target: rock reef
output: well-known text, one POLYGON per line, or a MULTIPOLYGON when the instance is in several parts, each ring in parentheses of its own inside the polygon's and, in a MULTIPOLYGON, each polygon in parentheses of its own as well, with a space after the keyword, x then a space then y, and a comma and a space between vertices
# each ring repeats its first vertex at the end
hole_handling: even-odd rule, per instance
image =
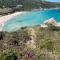
POLYGON ((44 20, 44 24, 48 26, 49 24, 55 26, 60 27, 60 23, 56 22, 57 21, 53 18, 51 18, 49 19, 45 21, 44 20))

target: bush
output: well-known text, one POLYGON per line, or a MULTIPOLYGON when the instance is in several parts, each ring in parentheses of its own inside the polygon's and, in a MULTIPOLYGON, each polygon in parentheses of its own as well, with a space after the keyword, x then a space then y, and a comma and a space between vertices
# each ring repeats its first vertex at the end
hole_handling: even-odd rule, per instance
POLYGON ((17 60, 17 57, 15 53, 14 52, 10 52, 6 53, 7 52, 3 53, 0 55, 0 60, 17 60))

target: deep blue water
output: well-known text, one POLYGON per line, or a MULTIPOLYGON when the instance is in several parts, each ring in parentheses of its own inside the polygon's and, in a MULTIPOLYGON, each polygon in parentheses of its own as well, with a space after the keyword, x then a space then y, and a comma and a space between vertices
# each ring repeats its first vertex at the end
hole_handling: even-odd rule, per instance
POLYGON ((32 26, 36 25, 41 24, 46 20, 52 18, 52 17, 55 18, 56 21, 59 22, 60 22, 60 10, 47 10, 43 11, 35 11, 27 12, 22 15, 18 15, 14 17, 5 23, 4 28, 5 31, 12 31, 17 30, 21 27, 28 26, 32 26))

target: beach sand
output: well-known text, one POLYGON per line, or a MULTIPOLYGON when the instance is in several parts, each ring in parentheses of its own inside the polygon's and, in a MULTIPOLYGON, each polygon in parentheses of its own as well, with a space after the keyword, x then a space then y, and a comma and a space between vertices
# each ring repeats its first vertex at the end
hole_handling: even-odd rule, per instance
POLYGON ((0 17, 0 31, 3 31, 3 27, 5 23, 13 17, 19 15, 26 13, 24 12, 15 12, 15 13, 8 15, 0 17))

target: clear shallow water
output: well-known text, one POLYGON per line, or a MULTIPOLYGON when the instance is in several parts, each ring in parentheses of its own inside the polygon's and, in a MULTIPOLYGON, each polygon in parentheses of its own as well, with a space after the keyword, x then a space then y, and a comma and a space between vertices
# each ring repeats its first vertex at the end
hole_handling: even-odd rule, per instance
POLYGON ((47 10, 43 11, 38 11, 26 12, 26 13, 22 15, 18 15, 14 17, 5 23, 4 27, 3 27, 5 31, 12 31, 17 30, 21 27, 28 26, 32 26, 36 25, 41 24, 46 20, 52 18, 52 17, 55 18, 56 21, 59 22, 60 22, 60 10, 47 10))

